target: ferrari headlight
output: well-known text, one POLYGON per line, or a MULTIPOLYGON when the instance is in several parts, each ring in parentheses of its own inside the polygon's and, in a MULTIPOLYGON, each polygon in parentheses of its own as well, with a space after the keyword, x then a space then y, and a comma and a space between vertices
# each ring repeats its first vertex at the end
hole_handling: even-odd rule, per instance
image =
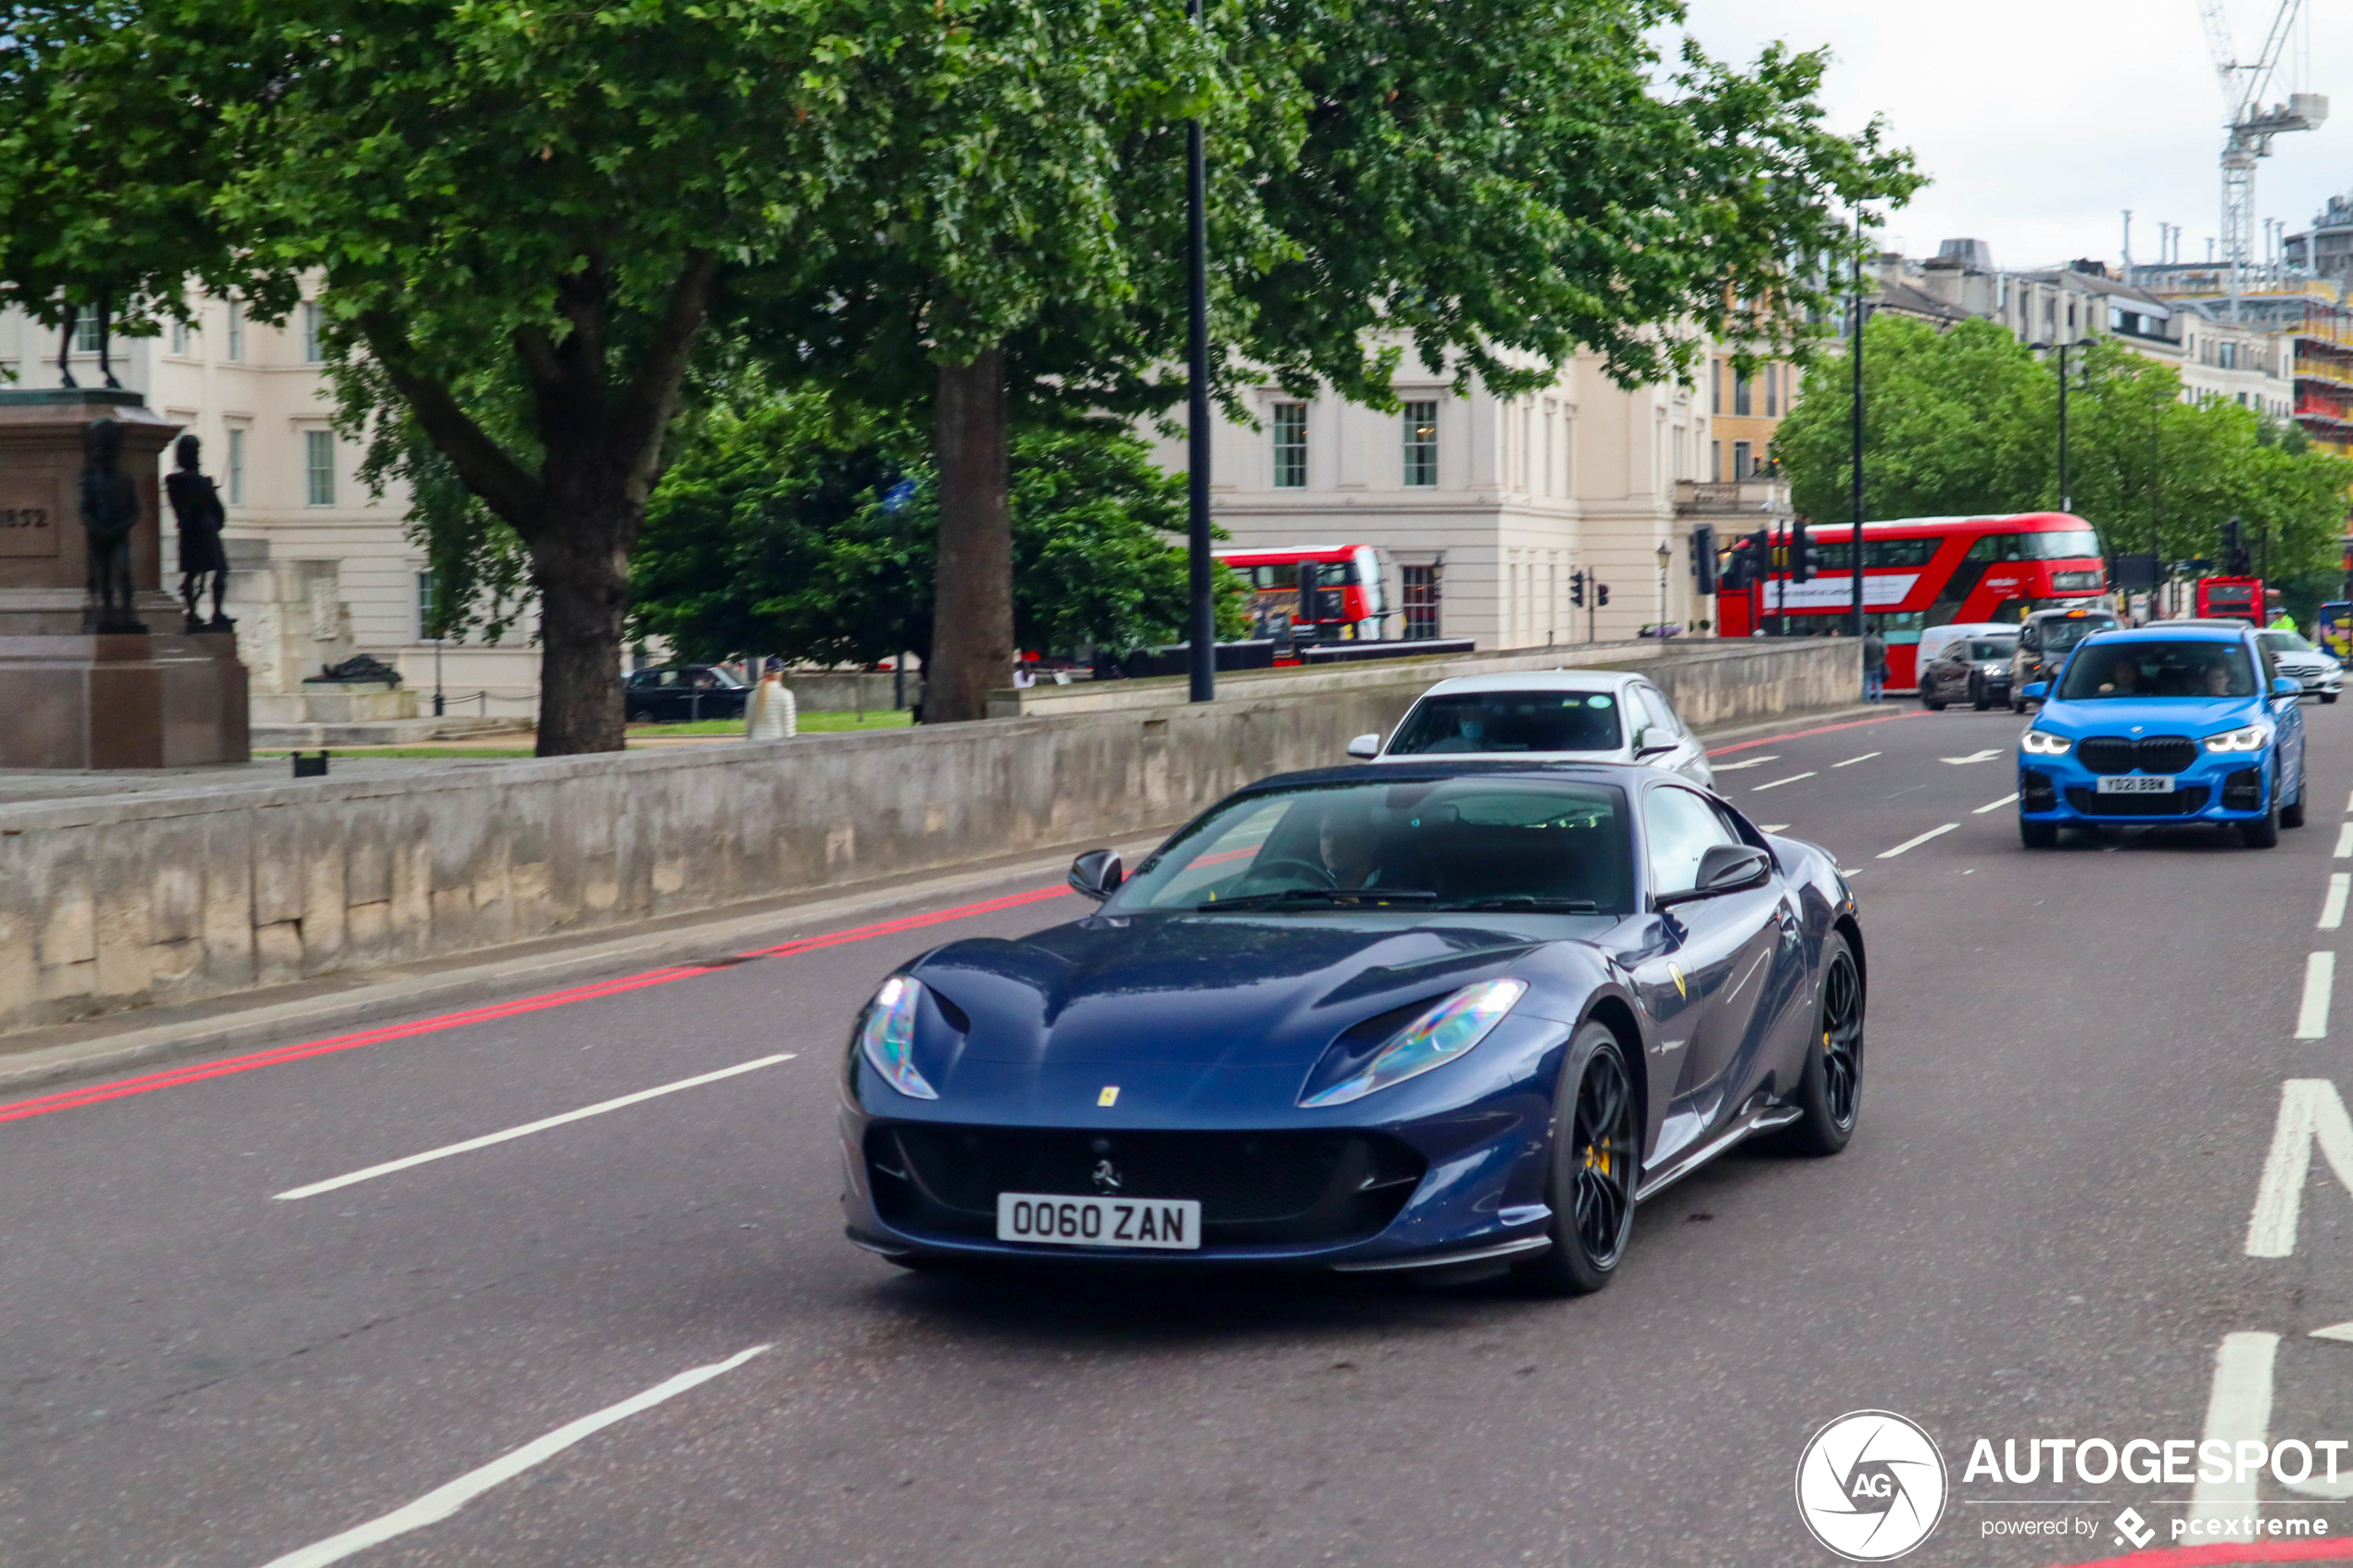
POLYGON ((2207 737, 2203 745, 2208 751, 2218 753, 2250 752, 2261 750, 2269 742, 2271 735, 2269 726, 2255 724, 2207 737))
POLYGON ((1365 1066, 1335 1085, 1300 1099, 1303 1108, 1320 1108, 1348 1103, 1441 1065, 1469 1051, 1494 1028, 1527 992, 1527 984, 1512 978, 1478 983, 1465 987, 1428 1010, 1380 1048, 1365 1066))
POLYGON ((2021 744, 2023 751, 2031 755, 2053 756, 2065 755, 2071 747, 2072 743, 2070 738, 2037 729, 2029 729, 2023 735, 2021 744))
POLYGON ((937 1093, 923 1077, 912 1063, 915 1024, 922 993, 921 984, 906 976, 893 976, 883 984, 869 1005, 859 1029, 859 1047, 868 1062, 897 1090, 913 1098, 937 1099, 937 1093))

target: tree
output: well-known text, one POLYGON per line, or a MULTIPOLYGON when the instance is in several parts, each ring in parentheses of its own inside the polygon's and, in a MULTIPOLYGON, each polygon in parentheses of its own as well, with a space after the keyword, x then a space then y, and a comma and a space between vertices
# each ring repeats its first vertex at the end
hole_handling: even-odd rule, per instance
MULTIPOLYGON (((2075 511, 2095 523, 2110 551, 2155 551, 2166 561, 2218 557, 2223 524, 2233 514, 2271 550, 2271 571, 2282 576, 2322 570, 2337 555, 2353 462, 2311 449, 2295 427, 2280 427, 2234 404, 2183 401, 2179 370, 2106 337, 2070 358, 2069 488, 2075 511)), ((1865 345, 1866 482, 1874 517, 1981 515, 2055 508, 2058 506, 2057 368, 1993 320, 1969 320, 1944 332, 1910 317, 1874 316, 1865 345)), ((1793 508, 1806 517, 1843 522, 1850 515, 1852 378, 1837 372, 1815 382, 1775 434, 1775 452, 1791 481, 1793 508)))
POLYGON ((37 230, 67 222, 83 192, 145 193, 157 207, 198 215, 201 244, 125 241, 150 279, 216 258, 208 282, 252 296, 257 316, 284 311, 306 278, 322 282, 329 347, 349 419, 390 420, 396 445, 425 446, 528 550, 543 647, 539 750, 550 754, 621 746, 620 650, 628 596, 627 566, 688 370, 711 324, 792 292, 814 240, 850 216, 838 203, 887 140, 902 103, 959 91, 956 27, 931 0, 658 0, 565 9, 517 0, 425 0, 391 8, 350 0, 121 0, 94 23, 89 6, 19 6, 8 26, 24 78, 13 95, 43 116, 22 132, 61 160, 53 179, 10 190, 10 222, 37 230))
MULTIPOLYGON (((922 422, 842 408, 824 395, 808 393, 713 412, 685 445, 654 495, 635 562, 638 631, 665 638, 688 657, 714 659, 749 650, 824 662, 873 663, 910 649, 931 662, 938 484, 922 422)), ((1186 608, 1186 556, 1175 541, 1184 525, 1183 484, 1157 468, 1144 444, 1120 425, 1092 420, 1074 428, 1017 426, 1010 443, 1013 637, 1020 647, 1066 649, 1090 645, 1120 650, 1178 637, 1186 608)), ((1220 595, 1225 632, 1238 634, 1245 619, 1239 595, 1220 595)))
POLYGON ((1407 351, 1459 387, 1477 378, 1506 394, 1545 383, 1579 347, 1593 347, 1628 382, 1686 372, 1711 334, 1796 350, 1822 297, 1788 257, 1846 253, 1843 204, 1909 194, 1909 158, 1880 148, 1876 125, 1851 138, 1824 132, 1816 102, 1822 57, 1773 49, 1743 74, 1686 49, 1679 70, 1663 71, 1648 32, 1680 14, 1666 0, 1469 0, 1385 6, 1321 0, 1210 6, 1205 69, 1145 75, 1144 61, 1190 58, 1163 4, 1056 6, 1043 25, 1025 5, 976 11, 966 95, 929 106, 892 169, 901 203, 830 250, 824 309, 771 346, 780 366, 820 372, 871 402, 905 402, 908 370, 927 361, 941 480, 937 632, 925 717, 980 718, 1012 648, 1007 432, 1029 411, 1086 406, 1130 415, 1164 410, 1177 398, 1183 332, 1182 119, 1202 117, 1213 149, 1210 218, 1217 383, 1232 412, 1238 387, 1262 377, 1387 406, 1392 370, 1407 351))

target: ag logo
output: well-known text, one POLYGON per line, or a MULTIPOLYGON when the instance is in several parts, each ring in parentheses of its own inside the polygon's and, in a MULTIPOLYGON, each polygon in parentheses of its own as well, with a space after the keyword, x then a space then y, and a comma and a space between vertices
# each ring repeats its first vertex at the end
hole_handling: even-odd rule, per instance
POLYGON ((1925 1430, 1906 1418, 1887 1411, 1863 1411, 1842 1416, 1817 1432, 1804 1449, 1796 1475, 1796 1496, 1801 1516, 1817 1540, 1834 1554, 1853 1562, 1876 1562, 1901 1557, 1923 1541, 1939 1523, 1947 1497, 1947 1476, 1940 1452, 1925 1430))

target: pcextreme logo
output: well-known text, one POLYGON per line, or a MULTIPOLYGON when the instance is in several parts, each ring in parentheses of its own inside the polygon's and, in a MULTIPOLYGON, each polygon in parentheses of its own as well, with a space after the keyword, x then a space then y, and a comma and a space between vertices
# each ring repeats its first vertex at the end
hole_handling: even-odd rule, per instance
POLYGON ((1805 1447, 1796 1473, 1795 1492, 1800 1513, 1810 1533, 1825 1549, 1851 1562, 1876 1562, 1901 1557, 1925 1540, 1940 1522, 1947 1499, 1947 1474, 1941 1452, 1926 1430, 1906 1417, 1883 1411, 1859 1411, 1838 1417, 1818 1430, 1805 1447))

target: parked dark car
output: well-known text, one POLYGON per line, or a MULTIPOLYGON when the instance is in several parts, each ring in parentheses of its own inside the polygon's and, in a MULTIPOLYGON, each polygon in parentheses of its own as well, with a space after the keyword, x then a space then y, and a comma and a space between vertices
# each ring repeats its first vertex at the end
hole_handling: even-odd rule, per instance
POLYGON ((1941 711, 1948 703, 1966 700, 1980 712, 1997 703, 2008 704, 2011 660, 2016 646, 2016 638, 1979 633, 1948 642, 1919 673, 1919 693, 1925 708, 1941 711))
POLYGON ((656 667, 632 672, 623 683, 625 719, 631 722, 677 722, 714 719, 739 719, 744 716, 750 688, 724 669, 711 665, 694 664, 656 667))
POLYGON ((2025 713, 2028 700, 2021 695, 2028 684, 2055 682, 2070 650, 2093 633, 2118 629, 2120 621, 2108 609, 2078 608, 2032 611, 2022 621, 2011 663, 2007 699, 2014 712, 2025 713))

